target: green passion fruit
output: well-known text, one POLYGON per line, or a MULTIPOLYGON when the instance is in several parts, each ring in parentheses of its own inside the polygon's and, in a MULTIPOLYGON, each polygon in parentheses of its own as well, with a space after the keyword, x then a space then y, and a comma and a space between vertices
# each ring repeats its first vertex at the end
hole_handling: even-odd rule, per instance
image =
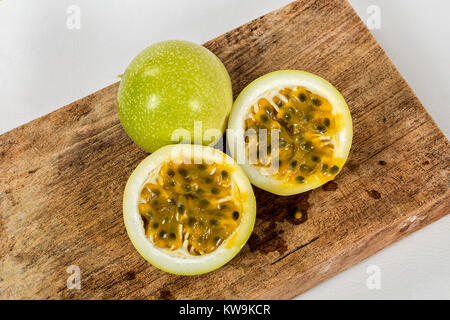
POLYGON ((153 152, 165 145, 181 142, 188 143, 201 141, 204 145, 213 145, 221 138, 233 102, 230 77, 222 62, 209 50, 197 44, 186 41, 177 41, 173 40, 157 43, 147 48, 134 58, 127 68, 123 76, 119 87, 117 101, 119 117, 124 129, 134 142, 148 152, 153 152))
POLYGON ((185 275, 201 274, 214 270, 231 260, 245 244, 253 229, 256 212, 256 203, 250 182, 242 170, 233 159, 216 149, 199 145, 178 144, 166 146, 156 151, 141 162, 129 178, 125 189, 123 207, 125 225, 130 239, 140 254, 153 265, 167 272, 185 275))
POLYGON ((352 121, 350 112, 344 98, 330 83, 318 76, 304 71, 287 70, 270 73, 259 78, 246 87, 235 101, 230 117, 227 133, 227 138, 232 156, 237 159, 253 184, 267 191, 280 195, 290 195, 308 191, 334 179, 344 166, 350 150, 352 139, 352 121))

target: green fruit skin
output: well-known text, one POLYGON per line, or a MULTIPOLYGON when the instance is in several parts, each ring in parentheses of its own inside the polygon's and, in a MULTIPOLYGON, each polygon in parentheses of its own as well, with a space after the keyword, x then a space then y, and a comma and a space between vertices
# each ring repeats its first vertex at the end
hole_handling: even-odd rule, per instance
MULTIPOLYGON (((132 140, 144 150, 151 153, 163 146, 179 142, 171 139, 175 129, 185 129, 189 131, 194 143, 194 121, 201 121, 202 134, 209 129, 218 129, 223 134, 226 122, 232 106, 232 89, 229 75, 222 62, 209 50, 197 44, 186 41, 172 40, 157 43, 143 50, 128 66, 122 78, 119 88, 117 100, 118 111, 120 120, 125 130, 132 140)), ((203 144, 208 145, 216 143, 221 136, 203 140, 203 144)))

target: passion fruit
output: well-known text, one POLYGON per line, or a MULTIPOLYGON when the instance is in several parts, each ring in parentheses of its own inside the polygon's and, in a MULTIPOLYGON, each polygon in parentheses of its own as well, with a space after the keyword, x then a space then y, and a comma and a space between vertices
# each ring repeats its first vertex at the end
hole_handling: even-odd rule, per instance
POLYGON ((127 68, 120 83, 117 100, 118 111, 120 120, 126 132, 135 143, 148 152, 153 152, 165 145, 181 142, 213 145, 222 137, 226 122, 233 102, 230 77, 222 62, 209 50, 197 44, 186 41, 163 41, 147 48, 134 58, 127 68))
POLYGON ((137 251, 147 260, 159 269, 175 274, 190 275, 206 273, 220 267, 232 259, 243 247, 251 234, 255 222, 256 204, 251 185, 245 174, 233 159, 216 149, 199 145, 178 144, 166 146, 156 151, 141 162, 134 171, 127 182, 124 194, 123 208, 125 225, 129 236, 137 251))
POLYGON ((243 168, 252 183, 262 189, 280 195, 291 195, 314 189, 335 178, 345 164, 351 147, 352 137, 352 121, 349 109, 342 95, 327 81, 316 75, 304 71, 286 70, 270 73, 255 80, 244 89, 234 103, 228 124, 227 137, 231 154, 243 168))

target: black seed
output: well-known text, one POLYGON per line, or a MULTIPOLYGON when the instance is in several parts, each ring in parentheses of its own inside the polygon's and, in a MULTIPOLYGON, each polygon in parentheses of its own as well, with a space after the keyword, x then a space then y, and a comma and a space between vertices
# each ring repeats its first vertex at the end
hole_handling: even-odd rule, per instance
POLYGON ((154 222, 156 223, 153 223, 152 227, 154 228, 152 229, 157 229, 159 227, 159 223, 158 222, 154 222))
POLYGON ((166 239, 167 237, 167 232, 163 230, 163 232, 162 230, 159 234, 159 238, 162 239, 166 239))
POLYGON ((295 178, 296 182, 300 183, 304 183, 305 179, 303 176, 298 176, 295 178))
POLYGON ((198 164, 197 167, 199 170, 203 171, 208 167, 204 164, 198 164))
POLYGON ((308 151, 312 150, 314 147, 312 142, 311 141, 307 141, 303 144, 303 148, 308 151))
POLYGON ((222 180, 223 179, 227 179, 228 177, 228 172, 226 170, 222 170, 221 173, 222 180))
POLYGON ((205 208, 209 206, 210 204, 210 203, 207 199, 203 199, 201 200, 200 200, 199 204, 200 208, 205 208))
POLYGON ((333 165, 330 169, 330 173, 333 174, 337 174, 339 171, 339 167, 335 165, 333 165))
POLYGON ((217 195, 219 192, 220 191, 216 188, 212 188, 211 191, 212 194, 217 195))
POLYGON ((304 93, 300 93, 298 98, 300 98, 298 99, 302 102, 305 102, 307 98, 307 97, 304 93))
POLYGON ((203 189, 199 188, 200 189, 197 189, 196 193, 199 195, 203 194, 205 191, 203 189))
POLYGON ((276 103, 278 107, 282 107, 284 103, 283 102, 282 100, 278 100, 276 103))
POLYGON ((178 213, 182 214, 185 213, 186 208, 185 207, 183 204, 179 204, 177 208, 178 213))
POLYGON ((292 170, 293 169, 297 166, 297 162, 298 161, 294 160, 290 162, 289 166, 292 170))
POLYGON ((310 115, 308 114, 304 116, 304 122, 310 122, 311 121, 313 117, 310 115))
POLYGON ((232 216, 234 220, 238 220, 239 219, 239 215, 240 215, 238 211, 233 211, 232 216))
POLYGON ((219 225, 219 221, 215 219, 211 219, 209 222, 209 223, 211 226, 215 226, 219 225))
POLYGON ((322 103, 322 101, 318 99, 313 99, 312 101, 313 105, 318 106, 320 106, 322 103))
POLYGON ((175 174, 175 172, 171 169, 169 168, 167 171, 167 173, 169 177, 173 177, 175 174))
POLYGON ((308 165, 304 164, 303 163, 300 167, 300 170, 303 172, 308 172, 310 171, 310 167, 308 165))
POLYGON ((267 115, 263 114, 260 116, 261 121, 263 122, 267 122, 269 119, 267 115))
POLYGON ((279 144, 280 147, 282 148, 286 147, 287 143, 284 139, 280 139, 279 144))
POLYGON ((273 114, 273 109, 269 107, 266 107, 265 110, 266 114, 270 116, 274 115, 273 114))
POLYGON ((152 220, 154 216, 154 215, 151 211, 150 213, 146 213, 145 216, 148 220, 152 220))
POLYGON ((192 186, 188 184, 184 184, 186 185, 183 185, 183 190, 186 192, 191 192, 192 190, 192 186))
POLYGON ((209 184, 213 182, 213 179, 211 177, 207 177, 206 179, 205 177, 205 183, 209 184))
POLYGON ((171 240, 175 240, 176 238, 176 234, 172 232, 169 234, 169 239, 171 240))
POLYGON ((319 160, 321 160, 319 156, 315 155, 311 157, 312 161, 317 163, 321 161, 319 160))
POLYGON ((289 113, 285 113, 283 117, 284 120, 286 121, 290 121, 292 117, 289 113))
POLYGON ((193 226, 196 222, 197 221, 196 218, 192 217, 191 216, 188 220, 188 224, 189 226, 193 226))
POLYGON ((324 132, 325 134, 326 130, 325 126, 321 125, 317 125, 316 128, 316 130, 323 134, 324 132))
POLYGON ((169 185, 173 187, 177 184, 173 181, 169 181, 169 185))
POLYGON ((292 107, 290 107, 288 108, 289 112, 294 113, 297 111, 292 107))
POLYGON ((227 207, 227 205, 225 204, 221 205, 220 204, 219 210, 225 210, 227 207))
POLYGON ((188 173, 187 169, 183 168, 179 168, 178 171, 184 178, 187 178, 188 174, 188 173))
POLYGON ((324 118, 323 122, 326 127, 329 127, 331 124, 331 122, 329 118, 324 118))
POLYGON ((321 169, 322 172, 326 173, 328 170, 328 165, 326 164, 322 164, 321 169))

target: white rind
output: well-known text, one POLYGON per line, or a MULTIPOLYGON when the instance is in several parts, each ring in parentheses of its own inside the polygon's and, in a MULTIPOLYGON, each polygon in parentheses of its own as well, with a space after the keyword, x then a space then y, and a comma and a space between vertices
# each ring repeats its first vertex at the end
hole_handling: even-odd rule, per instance
MULTIPOLYGON (((254 105, 258 98, 266 92, 270 92, 274 88, 278 88, 297 86, 301 86, 305 87, 310 91, 327 99, 333 107, 333 114, 341 114, 343 117, 344 125, 335 140, 335 158, 347 159, 351 146, 353 133, 352 130, 352 119, 349 109, 345 100, 338 90, 326 80, 316 75, 304 71, 294 70, 284 70, 273 72, 265 75, 255 80, 246 87, 240 94, 234 103, 230 116, 228 124, 227 139, 232 157, 236 159, 238 154, 243 155, 245 152, 243 143, 234 143, 237 141, 243 141, 244 137, 240 136, 245 128, 245 121, 250 108, 254 105)), ((294 184, 290 185, 276 179, 269 175, 263 175, 259 168, 247 163, 239 163, 253 184, 262 189, 280 195, 292 195, 308 191, 316 188, 322 185, 323 181, 310 182, 298 185, 294 184)))
POLYGON ((199 145, 187 145, 180 144, 165 146, 147 157, 140 163, 131 175, 125 187, 123 205, 124 220, 127 232, 133 244, 137 250, 145 259, 158 268, 171 273, 183 275, 192 275, 205 273, 220 267, 232 259, 246 243, 253 229, 256 215, 256 204, 251 184, 243 171, 234 160, 219 150, 199 145), (219 163, 225 163, 235 170, 231 176, 243 196, 243 211, 240 224, 233 234, 218 247, 214 252, 200 256, 193 256, 182 250, 172 251, 155 247, 145 235, 142 219, 138 210, 139 197, 143 186, 149 177, 149 173, 159 168, 164 161, 171 160, 190 158, 191 154, 196 159, 207 159, 219 163))

